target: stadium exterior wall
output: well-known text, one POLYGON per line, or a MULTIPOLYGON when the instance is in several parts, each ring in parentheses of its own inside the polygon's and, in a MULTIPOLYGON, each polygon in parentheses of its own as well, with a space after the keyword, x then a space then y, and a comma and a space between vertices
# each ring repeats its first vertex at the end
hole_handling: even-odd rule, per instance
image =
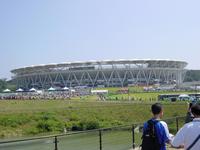
POLYGON ((16 69, 11 71, 14 75, 13 80, 16 82, 17 86, 25 89, 29 89, 33 87, 40 89, 46 89, 50 87, 61 87, 88 86, 93 87, 100 86, 109 87, 113 87, 117 86, 122 87, 130 85, 142 85, 146 86, 156 84, 175 84, 180 85, 183 81, 186 72, 185 68, 187 63, 183 61, 163 60, 119 60, 115 61, 98 61, 78 62, 68 63, 54 64, 33 66, 16 69))

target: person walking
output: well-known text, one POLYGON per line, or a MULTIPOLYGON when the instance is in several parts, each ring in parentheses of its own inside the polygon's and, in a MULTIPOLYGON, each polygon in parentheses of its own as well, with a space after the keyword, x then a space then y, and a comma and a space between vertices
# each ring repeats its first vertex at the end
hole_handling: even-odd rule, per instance
POLYGON ((173 138, 171 143, 173 147, 182 147, 186 150, 200 150, 200 104, 195 104, 191 107, 191 111, 194 117, 195 118, 191 121, 193 122, 186 123, 178 132, 174 138, 173 138))
POLYGON ((162 118, 163 114, 163 108, 161 104, 160 103, 156 103, 151 106, 151 109, 153 116, 151 119, 144 123, 142 140, 142 144, 141 146, 142 150, 166 150, 166 143, 170 143, 171 140, 167 124, 166 123, 166 122, 159 120, 162 118))

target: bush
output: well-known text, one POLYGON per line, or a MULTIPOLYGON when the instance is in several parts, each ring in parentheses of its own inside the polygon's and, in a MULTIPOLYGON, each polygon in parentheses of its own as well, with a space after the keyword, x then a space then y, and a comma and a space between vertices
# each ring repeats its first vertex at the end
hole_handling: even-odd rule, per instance
MULTIPOLYGON (((78 131, 89 130, 96 129, 100 128, 100 125, 98 121, 96 120, 83 120, 79 122, 73 122, 71 128, 72 131, 78 131)), ((68 124, 69 126, 69 123, 68 124)))
POLYGON ((43 120, 56 120, 55 114, 46 112, 42 112, 41 115, 40 119, 43 120))
POLYGON ((99 122, 96 120, 89 120, 91 121, 86 121, 85 124, 86 131, 87 130, 97 129, 100 128, 99 122))
POLYGON ((7 126, 11 127, 15 127, 14 128, 20 125, 22 125, 27 123, 31 120, 27 117, 29 116, 22 115, 20 114, 21 115, 11 116, 1 116, 0 119, 0 125, 2 126, 9 127, 7 126))
POLYGON ((71 128, 72 131, 79 131, 83 130, 80 126, 80 122, 73 122, 71 128))
POLYGON ((35 127, 28 127, 30 128, 26 128, 24 132, 26 133, 24 134, 31 135, 35 135, 40 133, 39 129, 35 127))
POLYGON ((121 121, 115 120, 114 119, 111 123, 112 126, 116 126, 123 125, 123 122, 121 121))
POLYGON ((48 132, 57 131, 61 131, 59 132, 63 131, 64 126, 61 122, 53 120, 44 120, 46 121, 42 120, 38 122, 37 127, 38 128, 40 132, 48 132))
POLYGON ((73 125, 72 121, 69 121, 65 123, 65 127, 67 130, 71 130, 73 125))
POLYGON ((78 121, 79 119, 78 115, 74 113, 73 112, 69 118, 70 121, 78 121))
POLYGON ((43 112, 40 117, 40 121, 39 119, 38 122, 36 126, 37 129, 41 132, 46 132, 59 131, 63 131, 64 125, 64 124, 57 119, 56 118, 54 114, 53 113, 49 113, 43 112))

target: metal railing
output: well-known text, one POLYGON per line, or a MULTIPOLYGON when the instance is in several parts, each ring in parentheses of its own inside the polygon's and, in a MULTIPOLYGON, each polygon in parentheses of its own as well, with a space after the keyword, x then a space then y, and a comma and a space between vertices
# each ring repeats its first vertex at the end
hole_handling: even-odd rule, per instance
MULTIPOLYGON (((135 124, 124 126, 120 126, 109 128, 105 128, 86 131, 74 132, 63 134, 30 138, 15 140, 4 141, 0 141, 0 149, 7 150, 36 150, 40 149, 45 150, 80 150, 112 150, 116 149, 123 150, 133 149, 141 144, 142 128, 143 123, 135 123, 135 124)), ((175 134, 178 130, 184 123, 185 117, 173 117, 175 118, 170 118, 163 120, 166 121, 169 127, 170 132, 174 133, 175 134)))

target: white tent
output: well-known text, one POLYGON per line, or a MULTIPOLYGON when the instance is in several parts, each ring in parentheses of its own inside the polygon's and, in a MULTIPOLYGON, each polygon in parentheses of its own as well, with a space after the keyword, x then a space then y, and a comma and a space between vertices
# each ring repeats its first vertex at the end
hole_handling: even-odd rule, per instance
POLYGON ((15 91, 17 92, 23 92, 24 90, 20 88, 15 91))
POLYGON ((7 92, 11 92, 11 90, 10 89, 6 89, 2 91, 6 93, 7 92))
POLYGON ((42 94, 44 92, 42 90, 38 90, 36 91, 38 94, 42 94))
POLYGON ((28 91, 33 92, 35 92, 38 91, 34 88, 32 88, 28 91))
POLYGON ((75 89, 70 89, 71 94, 72 93, 75 92, 75 89))
POLYGON ((69 90, 69 88, 68 87, 64 87, 63 90, 69 90))
POLYGON ((91 93, 94 94, 108 94, 108 90, 91 90, 91 93))
POLYGON ((179 95, 179 98, 189 98, 190 96, 186 94, 183 94, 179 95))
POLYGON ((55 88, 51 87, 47 90, 50 91, 55 91, 55 88))
POLYGON ((189 95, 185 94, 181 94, 181 96, 180 94, 178 98, 180 99, 178 100, 190 100, 191 97, 189 95))

